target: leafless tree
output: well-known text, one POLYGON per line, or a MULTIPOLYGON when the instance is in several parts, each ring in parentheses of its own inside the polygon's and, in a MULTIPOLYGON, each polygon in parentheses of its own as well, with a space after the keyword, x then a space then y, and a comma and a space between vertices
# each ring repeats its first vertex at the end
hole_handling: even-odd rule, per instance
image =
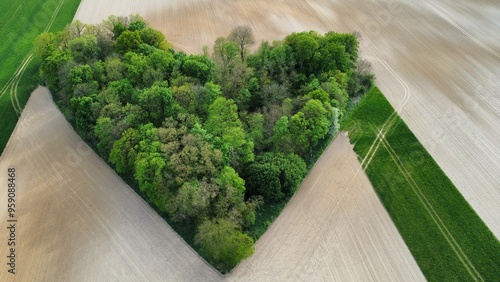
POLYGON ((255 40, 252 29, 247 25, 243 26, 238 26, 232 29, 232 30, 228 38, 228 39, 232 41, 236 44, 239 49, 242 62, 244 62, 246 55, 248 47, 253 46, 251 45, 255 44, 255 40))

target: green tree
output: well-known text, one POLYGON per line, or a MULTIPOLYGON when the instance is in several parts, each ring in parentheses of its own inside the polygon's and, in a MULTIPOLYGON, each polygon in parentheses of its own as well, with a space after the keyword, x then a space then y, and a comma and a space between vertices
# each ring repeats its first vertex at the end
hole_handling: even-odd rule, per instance
POLYGON ((84 64, 86 65, 80 65, 75 67, 71 69, 69 73, 68 80, 70 84, 73 89, 80 84, 89 83, 94 81, 94 74, 92 68, 88 65, 84 64))
POLYGON ((132 84, 134 86, 143 86, 143 77, 144 73, 149 66, 148 57, 142 54, 138 54, 133 52, 129 52, 124 55, 123 61, 126 68, 126 76, 132 84))
POLYGON ((45 81, 46 85, 51 89, 56 91, 60 90, 60 85, 61 75, 59 75, 59 71, 65 64, 69 62, 73 59, 69 51, 65 50, 61 51, 60 50, 56 50, 42 61, 40 68, 40 76, 43 81, 45 81))
POLYGON ((98 59, 100 52, 100 48, 97 41, 96 37, 92 35, 86 35, 79 37, 75 38, 69 42, 69 49, 74 59, 78 63, 85 64, 93 61, 98 59))
POLYGON ((108 59, 104 62, 106 74, 108 81, 117 81, 123 79, 126 69, 123 63, 120 59, 119 57, 113 57, 108 59))
POLYGON ((200 83, 204 84, 205 83, 210 79, 211 67, 212 64, 209 63, 208 65, 204 62, 202 62, 198 59, 194 59, 197 57, 192 55, 186 59, 184 62, 182 66, 181 71, 185 74, 191 77, 199 79, 200 83))
POLYGON ((207 120, 205 126, 208 131, 214 135, 222 138, 223 142, 227 143, 233 148, 234 154, 233 162, 235 161, 234 165, 250 162, 254 159, 253 149, 254 145, 253 142, 248 140, 241 121, 238 116, 237 107, 233 100, 221 97, 216 99, 209 108, 207 120))
POLYGON ((279 201, 285 196, 290 196, 294 194, 300 183, 307 172, 306 164, 300 157, 295 154, 287 154, 276 152, 272 153, 266 153, 257 157, 255 162, 250 165, 247 172, 247 187, 249 190, 249 195, 262 195, 266 201, 279 201))
POLYGON ((172 47, 168 41, 166 39, 165 35, 161 32, 148 27, 145 28, 141 30, 140 31, 140 35, 143 42, 158 49, 165 50, 163 51, 167 51, 172 47))
MULTIPOLYGON (((161 154, 157 152, 142 152, 137 155, 135 163, 135 170, 134 177, 137 181, 139 185, 139 189, 144 192, 145 192, 149 199, 150 200, 156 203, 159 200, 160 196, 158 196, 159 188, 163 186, 163 171, 166 165, 165 160, 161 154)), ((152 146, 159 146, 159 142, 153 142, 152 146)))
POLYGON ((160 126, 165 118, 173 115, 174 107, 174 102, 172 94, 169 88, 164 87, 161 83, 156 83, 150 88, 144 89, 138 96, 138 103, 147 115, 149 121, 153 123, 156 126, 160 126))
POLYGON ((210 179, 216 175, 222 166, 222 152, 216 149, 210 144, 202 139, 200 135, 186 134, 180 141, 176 140, 172 141, 177 143, 175 148, 172 143, 168 148, 171 150, 178 150, 170 153, 169 171, 172 172, 166 177, 173 178, 172 182, 180 186, 186 182, 196 180, 210 179))
POLYGON ((116 40, 115 47, 118 52, 122 54, 124 54, 131 51, 134 52, 138 51, 140 46, 143 42, 140 33, 141 32, 137 30, 135 31, 131 31, 127 30, 123 32, 122 32, 118 38, 116 40))
POLYGON ((214 220, 206 220, 198 227, 198 231, 195 237, 195 243, 200 246, 202 252, 209 257, 209 259, 226 271, 228 271, 238 264, 242 260, 252 255, 254 251, 253 240, 247 235, 242 233, 240 227, 236 224, 226 219, 218 219, 214 220))
POLYGON ((289 120, 287 116, 282 116, 276 123, 274 127, 273 132, 272 141, 274 149, 275 150, 283 152, 293 152, 292 145, 292 141, 295 137, 292 138, 289 127, 289 120))
POLYGON ((133 128, 129 128, 123 132, 120 139, 115 142, 109 156, 109 160, 114 164, 117 172, 123 175, 133 175, 135 168, 135 164, 138 148, 138 146, 140 139, 139 131, 133 128))
POLYGON ((96 124, 96 120, 98 116, 99 105, 94 100, 92 97, 75 97, 70 99, 70 105, 74 113, 75 121, 75 128, 79 134, 85 137, 85 138, 92 139, 94 126, 96 124))
POLYGON ((41 57, 43 61, 44 60, 49 56, 51 55, 57 50, 58 44, 56 35, 50 32, 45 32, 38 35, 33 44, 34 44, 36 55, 41 57))
POLYGON ((94 129, 94 133, 97 138, 98 142, 97 146, 102 155, 109 155, 110 150, 112 145, 114 141, 113 134, 115 127, 115 125, 112 119, 108 117, 103 117, 98 119, 96 125, 94 129))

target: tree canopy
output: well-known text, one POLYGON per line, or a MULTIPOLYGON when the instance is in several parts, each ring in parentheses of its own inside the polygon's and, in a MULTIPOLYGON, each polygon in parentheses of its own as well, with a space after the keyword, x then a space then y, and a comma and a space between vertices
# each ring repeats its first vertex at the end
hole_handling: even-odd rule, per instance
POLYGON ((250 26, 235 27, 227 37, 220 37, 215 41, 212 54, 194 55, 175 51, 162 33, 153 29, 139 16, 112 17, 98 25, 87 25, 77 21, 58 34, 42 33, 35 42, 37 53, 41 58, 40 74, 42 81, 54 92, 54 98, 78 133, 98 151, 146 200, 171 221, 193 227, 193 240, 197 249, 222 270, 227 271, 253 253, 253 239, 248 235, 258 216, 257 209, 261 206, 285 200, 293 195, 307 172, 307 166, 314 162, 313 153, 338 129, 338 121, 345 112, 349 97, 358 95, 371 87, 373 78, 365 61, 358 61, 358 41, 354 35, 329 32, 323 35, 313 31, 290 34, 281 41, 262 42, 257 51, 251 54, 250 47, 256 42, 250 26))

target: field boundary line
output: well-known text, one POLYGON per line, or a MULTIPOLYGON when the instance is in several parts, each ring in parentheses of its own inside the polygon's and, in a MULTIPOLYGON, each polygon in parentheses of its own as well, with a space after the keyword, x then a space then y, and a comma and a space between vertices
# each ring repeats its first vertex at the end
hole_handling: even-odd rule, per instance
POLYGON ((406 168, 397 154, 387 140, 380 130, 379 134, 381 137, 380 141, 386 149, 397 166, 399 171, 401 172, 418 198, 441 232, 470 275, 475 281, 484 281, 480 274, 476 269, 455 239, 452 233, 448 229, 434 208, 406 168))

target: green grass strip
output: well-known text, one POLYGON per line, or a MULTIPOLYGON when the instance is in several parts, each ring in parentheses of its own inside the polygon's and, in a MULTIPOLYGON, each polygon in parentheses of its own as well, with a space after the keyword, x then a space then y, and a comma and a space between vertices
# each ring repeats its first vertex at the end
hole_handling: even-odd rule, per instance
POLYGON ((375 87, 362 99, 343 124, 342 130, 347 130, 352 143, 373 186, 425 276, 430 281, 500 281, 500 245, 498 240, 479 217, 445 174, 398 115, 380 91, 375 87))
POLYGON ((24 107, 31 93, 36 87, 38 80, 38 59, 33 56, 33 42, 37 35, 45 31, 56 31, 61 30, 72 21, 81 0, 55 0, 37 1, 15 0, 8 1, 0 0, 0 6, 3 10, 0 14, 0 37, 3 41, 0 45, 0 58, 2 62, 2 70, 0 74, 0 154, 2 153, 18 120, 20 113, 24 107))

